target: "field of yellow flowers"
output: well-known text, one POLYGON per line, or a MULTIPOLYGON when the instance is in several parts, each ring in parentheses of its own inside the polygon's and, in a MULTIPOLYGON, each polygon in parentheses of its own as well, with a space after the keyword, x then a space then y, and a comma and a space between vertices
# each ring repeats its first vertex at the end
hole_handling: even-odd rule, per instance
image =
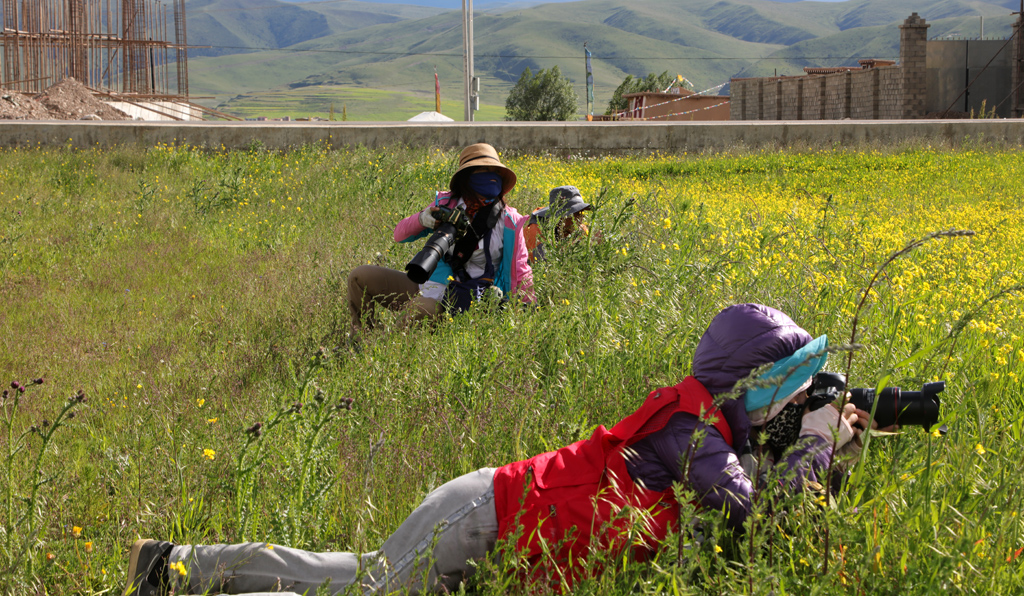
MULTIPOLYGON (((595 158, 503 154, 520 179, 508 202, 524 213, 547 204, 548 189, 571 183, 594 205, 588 237, 555 246, 534 272, 539 308, 476 309, 436 327, 399 331, 385 324, 356 339, 349 337, 345 276, 356 265, 373 263, 401 269, 419 246, 392 243, 396 221, 423 208, 454 171, 455 152, 434 149, 227 151, 162 146, 81 151, 54 149, 0 150, 0 369, 5 387, 0 412, 0 594, 100 594, 122 590, 129 544, 141 536, 195 543, 259 540, 317 550, 373 551, 431 489, 461 473, 514 461, 582 438, 632 411, 651 389, 682 380, 702 331, 717 311, 733 302, 761 302, 782 309, 814 334, 863 348, 830 361, 828 369, 849 373, 851 386, 920 388, 925 381, 944 380, 942 420, 950 432, 916 428, 872 439, 842 493, 827 503, 793 494, 787 507, 761 511, 743 538, 713 530, 700 548, 673 541, 653 564, 618 562, 576 588, 578 593, 1020 594, 1024 589, 1024 545, 1021 436, 1024 431, 1024 151, 1011 149, 905 147, 889 149, 780 151, 715 155, 659 154, 595 158)), ((471 592, 522 592, 508 558, 483 568, 471 592)), ((709 529, 721 526, 714 512, 689 512, 709 529)))

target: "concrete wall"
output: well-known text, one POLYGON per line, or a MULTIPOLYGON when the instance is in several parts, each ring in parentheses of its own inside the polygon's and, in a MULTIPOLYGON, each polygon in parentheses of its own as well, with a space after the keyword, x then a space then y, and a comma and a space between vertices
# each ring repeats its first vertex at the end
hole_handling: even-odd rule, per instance
POLYGON ((926 112, 938 112, 947 109, 960 112, 980 112, 984 100, 986 113, 1006 98, 997 111, 999 117, 1011 117, 1012 105, 1008 98, 1012 92, 1011 77, 1004 76, 1013 68, 1013 48, 1003 40, 930 40, 927 46, 927 95, 926 112), (962 93, 968 84, 972 84, 966 93, 962 93))
POLYGON ((817 122, 717 122, 697 123, 679 122, 459 123, 303 123, 287 122, 203 123, 113 122, 91 121, 58 122, 0 121, 0 147, 33 147, 38 146, 90 148, 124 145, 147 147, 162 144, 238 149, 260 146, 270 149, 281 149, 319 142, 331 147, 362 146, 373 148, 403 145, 454 149, 484 140, 504 150, 539 152, 598 154, 643 151, 725 151, 737 148, 761 148, 854 146, 860 144, 897 145, 909 142, 956 145, 965 142, 1001 145, 1024 146, 1024 120, 921 120, 867 121, 845 120, 817 122))

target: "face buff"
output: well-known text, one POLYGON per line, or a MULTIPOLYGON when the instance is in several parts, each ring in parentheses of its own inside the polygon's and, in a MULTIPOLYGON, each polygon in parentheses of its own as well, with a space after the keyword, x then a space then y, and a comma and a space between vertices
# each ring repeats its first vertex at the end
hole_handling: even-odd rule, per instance
POLYGON ((780 453, 798 440, 801 428, 804 404, 789 403, 770 420, 766 422, 764 429, 768 436, 766 443, 772 450, 780 453))
POLYGON ((472 173, 469 177, 468 182, 469 188, 475 192, 483 198, 485 204, 489 204, 498 198, 501 193, 503 185, 503 181, 500 175, 496 172, 482 171, 472 173))

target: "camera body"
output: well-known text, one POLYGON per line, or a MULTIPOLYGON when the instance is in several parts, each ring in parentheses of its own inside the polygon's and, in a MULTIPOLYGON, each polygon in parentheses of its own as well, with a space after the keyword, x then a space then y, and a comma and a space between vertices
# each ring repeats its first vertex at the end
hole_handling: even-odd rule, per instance
MULTIPOLYGON (((875 409, 874 419, 880 427, 886 427, 896 424, 903 426, 913 426, 920 425, 927 431, 939 421, 940 401, 938 394, 945 390, 945 381, 925 383, 920 391, 905 391, 897 387, 887 387, 879 391, 869 388, 849 388, 850 398, 848 403, 853 403, 857 408, 869 412, 875 409)), ((815 410, 842 397, 843 393, 846 389, 846 377, 840 373, 820 372, 814 376, 809 393, 808 404, 811 410, 815 410)))
POLYGON ((425 245, 410 261, 405 268, 407 275, 411 281, 421 284, 427 281, 436 268, 439 261, 447 256, 455 245, 466 233, 470 228, 471 224, 470 219, 463 208, 449 208, 440 206, 432 214, 440 223, 425 245))

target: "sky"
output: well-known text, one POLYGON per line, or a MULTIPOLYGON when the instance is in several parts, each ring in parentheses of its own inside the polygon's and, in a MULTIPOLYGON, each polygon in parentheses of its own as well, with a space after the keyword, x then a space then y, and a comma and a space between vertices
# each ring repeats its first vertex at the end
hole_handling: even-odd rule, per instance
MULTIPOLYGON (((399 4, 405 4, 453 9, 462 9, 462 0, 361 0, 368 2, 399 4)), ((489 4, 500 4, 504 5, 520 3, 515 0, 474 0, 474 7, 484 7, 489 4)), ((554 3, 567 2, 576 0, 528 0, 521 3, 527 5, 532 5, 546 3, 554 3)), ((816 0, 824 2, 841 2, 847 0, 816 0)), ((780 0, 783 1, 794 1, 792 0, 780 0)))

